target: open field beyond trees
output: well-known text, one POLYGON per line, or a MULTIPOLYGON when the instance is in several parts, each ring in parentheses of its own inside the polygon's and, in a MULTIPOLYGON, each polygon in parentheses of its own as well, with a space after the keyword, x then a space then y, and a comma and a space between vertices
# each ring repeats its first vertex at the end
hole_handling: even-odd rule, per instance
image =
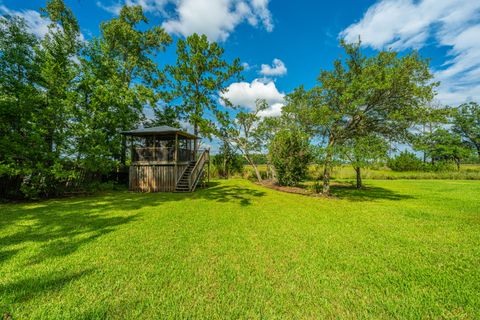
POLYGON ((265 188, 244 180, 212 181, 211 187, 191 194, 140 194, 121 191, 95 196, 26 203, 0 205, 0 311, 10 313, 14 319, 61 318, 82 319, 237 318, 397 318, 408 319, 431 318, 480 319, 480 201, 480 184, 476 181, 366 180, 367 190, 358 191, 347 187, 333 187, 334 198, 319 198, 283 193, 265 188))
MULTIPOLYGON (((408 171, 400 172, 391 170, 388 168, 365 168, 362 173, 363 179, 384 180, 411 179, 428 179, 453 180, 480 180, 480 164, 465 164, 461 166, 460 170, 453 169, 438 171, 408 171)), ((342 180, 351 180, 355 179, 355 171, 351 166, 347 165, 335 166, 332 170, 332 178, 342 180)), ((321 178, 323 167, 316 165, 310 165, 308 169, 308 175, 307 180, 312 182, 316 179, 322 180, 321 178)), ((242 176, 245 177, 254 178, 254 172, 250 165, 245 165, 242 176)), ((267 178, 267 165, 259 165, 258 167, 263 177, 267 178)), ((212 174, 216 174, 215 169, 212 174)))

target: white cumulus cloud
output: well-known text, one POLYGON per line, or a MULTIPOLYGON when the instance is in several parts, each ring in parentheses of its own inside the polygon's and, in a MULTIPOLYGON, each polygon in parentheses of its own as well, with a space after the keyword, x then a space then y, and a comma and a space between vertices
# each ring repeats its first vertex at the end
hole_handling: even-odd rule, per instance
POLYGON ((169 33, 178 35, 187 36, 194 33, 205 34, 212 41, 225 41, 239 24, 246 22, 253 26, 257 26, 261 25, 269 32, 273 30, 273 26, 272 15, 268 8, 269 0, 122 0, 120 1, 106 3, 103 1, 97 1, 98 6, 114 14, 118 14, 122 5, 141 5, 145 11, 164 17, 166 20, 162 25, 169 33))
MULTIPOLYGON (((3 5, 0 5, 0 14, 3 16, 16 16, 24 19, 29 32, 37 37, 41 39, 45 37, 49 30, 49 26, 52 21, 47 18, 42 17, 38 11, 32 10, 19 10, 21 11, 12 10, 3 5)), ((85 39, 84 35, 81 32, 78 39, 83 42, 85 39)))
POLYGON ((244 61, 241 65, 245 71, 247 71, 251 69, 251 65, 250 67, 249 63, 245 62, 244 61))
POLYGON ((255 79, 251 83, 247 82, 239 82, 233 83, 226 89, 228 89, 223 95, 223 97, 227 98, 233 105, 247 108, 251 110, 254 110, 256 106, 256 101, 259 99, 265 99, 270 107, 261 114, 264 116, 275 116, 279 115, 284 104, 284 100, 285 94, 277 89, 275 83, 272 81, 264 82, 259 79, 255 79))
POLYGON ((286 74, 287 73, 287 69, 284 63, 279 59, 275 58, 273 61, 272 65, 264 64, 261 65, 260 75, 261 74, 265 76, 282 76, 286 74))
POLYGON ((464 0, 381 0, 369 8, 360 21, 351 25, 339 34, 351 43, 361 38, 363 45, 377 49, 392 48, 396 50, 417 49, 434 44, 448 48, 443 65, 433 71, 436 79, 442 82, 439 92, 438 99, 442 102, 448 104, 457 104, 480 96, 480 43, 479 39, 480 29, 480 1, 464 0))
POLYGON ((0 5, 0 12, 2 15, 17 16, 23 18, 25 21, 29 30, 29 32, 40 38, 42 38, 47 34, 50 21, 46 19, 42 18, 39 12, 34 10, 26 10, 18 11, 12 10, 3 5, 0 5))
POLYGON ((96 2, 97 6, 115 15, 119 15, 121 8, 125 5, 131 6, 138 5, 142 6, 142 7, 145 12, 158 13, 165 13, 164 7, 170 0, 130 0, 118 1, 107 3, 100 1, 100 0, 96 2))

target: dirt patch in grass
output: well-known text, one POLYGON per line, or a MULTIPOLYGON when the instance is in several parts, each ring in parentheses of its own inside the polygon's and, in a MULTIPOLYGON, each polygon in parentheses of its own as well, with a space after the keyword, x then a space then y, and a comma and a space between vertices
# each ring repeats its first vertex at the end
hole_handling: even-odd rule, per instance
POLYGON ((316 193, 311 187, 310 189, 308 184, 300 184, 297 186, 282 186, 273 180, 263 180, 262 182, 256 183, 258 184, 265 187, 279 191, 289 193, 291 193, 303 195, 314 197, 328 197, 321 193, 316 193))
MULTIPOLYGON (((303 195, 312 197, 333 198, 339 198, 334 192, 338 189, 350 189, 353 191, 357 191, 355 187, 351 183, 345 182, 335 181, 331 181, 332 194, 326 195, 320 192, 319 193, 315 192, 312 186, 311 182, 302 183, 297 186, 283 186, 279 185, 276 181, 272 180, 264 180, 261 182, 257 182, 257 184, 271 189, 283 192, 303 195)), ((369 188, 364 188, 361 190, 365 190, 369 188)))

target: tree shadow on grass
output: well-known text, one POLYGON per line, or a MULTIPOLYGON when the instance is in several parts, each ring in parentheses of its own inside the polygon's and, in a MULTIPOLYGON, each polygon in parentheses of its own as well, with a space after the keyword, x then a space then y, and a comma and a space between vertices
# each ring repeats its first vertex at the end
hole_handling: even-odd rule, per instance
POLYGON ((0 265, 3 261, 7 261, 10 258, 14 256, 19 250, 20 249, 14 249, 8 250, 2 249, 4 250, 0 250, 0 265))
POLYGON ((29 259, 28 265, 39 263, 50 258, 67 256, 76 251, 81 247, 94 240, 140 218, 143 213, 136 211, 148 207, 160 207, 163 203, 201 199, 223 203, 230 202, 235 202, 243 206, 251 205, 252 199, 264 196, 265 192, 233 185, 224 185, 218 182, 210 182, 208 188, 200 189, 193 193, 144 193, 118 192, 97 196, 92 196, 62 199, 26 204, 8 205, 0 208, 0 241, 0 265, 22 251, 31 249, 31 242, 38 246, 29 259), (11 226, 15 228, 15 232, 7 231, 11 226))
MULTIPOLYGON (((0 295, 3 299, 0 303, 0 312, 9 312, 12 305, 16 303, 24 303, 41 295, 50 292, 59 291, 66 285, 92 273, 93 271, 89 269, 83 271, 70 273, 56 273, 44 274, 33 277, 25 277, 18 281, 10 282, 6 279, 6 284, 0 285, 0 295)), ((11 315, 15 318, 15 314, 11 315)))
POLYGON ((413 199, 416 198, 410 195, 401 194, 391 190, 379 187, 367 186, 360 190, 359 190, 352 184, 336 184, 331 186, 331 192, 335 197, 355 202, 360 202, 382 200, 390 200, 397 201, 402 200, 413 199))
POLYGON ((66 256, 74 252, 81 246, 115 230, 120 226, 138 219, 138 215, 115 216, 103 215, 96 211, 102 211, 101 207, 97 207, 83 202, 70 204, 65 200, 58 201, 46 202, 32 208, 27 206, 10 208, 0 215, 0 265, 17 254, 30 248, 30 243, 39 244, 34 254, 30 256, 28 264, 39 263, 48 258, 66 256), (15 226, 15 232, 8 232, 9 226, 15 226))
POLYGON ((210 182, 207 188, 200 190, 192 197, 196 199, 200 198, 222 203, 229 202, 238 202, 242 206, 246 206, 251 205, 252 199, 262 197, 266 194, 265 192, 249 188, 240 187, 234 186, 223 186, 217 182, 210 182))

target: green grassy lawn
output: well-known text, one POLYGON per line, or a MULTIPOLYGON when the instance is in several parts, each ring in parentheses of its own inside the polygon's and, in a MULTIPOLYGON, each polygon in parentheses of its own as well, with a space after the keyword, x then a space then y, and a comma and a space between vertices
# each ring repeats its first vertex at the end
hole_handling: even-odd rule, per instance
POLYGON ((418 180, 366 181, 369 190, 357 191, 346 187, 333 189, 338 198, 328 199, 283 193, 258 186, 245 180, 214 181, 212 188, 189 194, 139 194, 119 192, 97 196, 30 203, 0 205, 0 315, 7 311, 16 319, 90 319, 101 318, 130 319, 207 318, 253 319, 258 318, 278 319, 321 318, 480 319, 480 183, 476 181, 432 181, 418 180))

